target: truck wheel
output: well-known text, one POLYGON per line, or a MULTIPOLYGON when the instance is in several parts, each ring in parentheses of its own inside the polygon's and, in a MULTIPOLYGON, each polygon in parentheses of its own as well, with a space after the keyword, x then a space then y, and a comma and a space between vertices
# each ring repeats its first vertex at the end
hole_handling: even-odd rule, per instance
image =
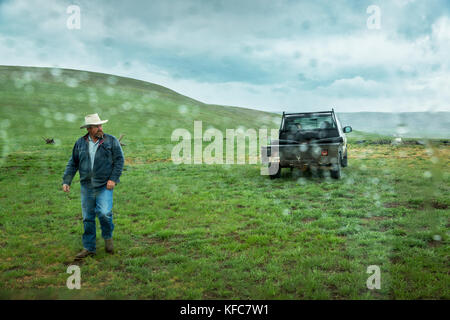
MULTIPOLYGON (((281 176, 281 168, 280 164, 278 164, 278 168, 276 172, 273 174, 271 174, 269 175, 271 179, 280 178, 281 176)), ((272 163, 270 163, 269 165, 269 169, 270 171, 270 167, 272 166, 272 163)))
POLYGON ((337 164, 334 166, 337 166, 332 168, 335 170, 331 170, 330 173, 332 178, 336 179, 340 179, 341 175, 341 156, 339 155, 337 159, 337 164))
POLYGON ((345 154, 342 160, 342 167, 347 167, 348 165, 347 150, 346 150, 345 154))

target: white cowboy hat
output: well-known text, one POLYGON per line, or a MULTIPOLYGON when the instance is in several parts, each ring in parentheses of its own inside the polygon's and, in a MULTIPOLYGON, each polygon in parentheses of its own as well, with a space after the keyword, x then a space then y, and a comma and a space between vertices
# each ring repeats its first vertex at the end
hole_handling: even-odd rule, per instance
POLYGON ((100 120, 100 119, 97 113, 95 114, 90 114, 85 116, 85 124, 80 127, 80 129, 85 128, 86 128, 91 125, 100 125, 105 123, 109 121, 107 120, 100 120))

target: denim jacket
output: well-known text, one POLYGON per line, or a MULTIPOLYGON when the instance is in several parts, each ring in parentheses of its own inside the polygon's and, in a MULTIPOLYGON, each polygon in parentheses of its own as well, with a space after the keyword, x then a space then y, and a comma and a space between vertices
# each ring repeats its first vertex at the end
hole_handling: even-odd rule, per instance
POLYGON ((91 162, 89 154, 88 137, 88 133, 86 135, 78 139, 75 144, 72 151, 72 155, 68 162, 63 177, 63 184, 70 185, 78 169, 79 171, 81 184, 95 188, 99 188, 105 186, 108 180, 113 180, 117 185, 124 165, 124 155, 120 143, 117 138, 111 135, 107 134, 99 141, 99 145, 95 154, 94 166, 91 171, 91 162))

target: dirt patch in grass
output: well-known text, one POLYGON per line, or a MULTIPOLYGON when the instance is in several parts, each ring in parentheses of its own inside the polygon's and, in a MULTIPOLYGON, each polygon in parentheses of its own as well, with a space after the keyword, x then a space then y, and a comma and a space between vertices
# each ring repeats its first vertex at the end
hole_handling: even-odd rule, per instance
POLYGON ((144 160, 140 158, 125 158, 124 163, 125 165, 132 166, 138 166, 147 164, 151 164, 157 162, 172 162, 172 160, 170 159, 165 158, 161 159, 146 159, 144 160))
POLYGON ((172 241, 155 236, 144 236, 136 241, 139 245, 139 246, 146 245, 144 246, 160 245, 164 247, 168 252, 173 252, 174 250, 173 245, 175 245, 176 244, 172 241))
POLYGON ((246 243, 245 239, 243 239, 239 233, 234 231, 226 234, 224 234, 224 237, 229 239, 233 239, 237 242, 242 244, 246 243))
POLYGON ((404 258, 402 256, 398 255, 394 255, 390 257, 390 260, 392 264, 400 264, 404 262, 404 258))
POLYGON ((411 209, 415 209, 424 210, 428 207, 429 209, 430 207, 432 208, 440 210, 443 210, 448 208, 448 205, 444 203, 442 203, 434 199, 426 201, 424 201, 420 203, 408 203, 404 206, 411 209))
POLYGON ((305 218, 301 220, 303 221, 301 222, 308 223, 318 220, 315 218, 305 218))
POLYGON ((401 203, 402 202, 387 202, 382 205, 386 208, 395 208, 402 207, 410 209, 414 209, 423 210, 430 206, 435 209, 443 210, 448 209, 448 205, 446 204, 433 199, 434 200, 426 201, 413 201, 401 203))
POLYGON ((369 221, 380 221, 388 219, 391 219, 391 217, 381 216, 374 216, 370 217, 367 217, 361 218, 362 220, 369 221))
POLYGON ((400 206, 403 206, 398 202, 386 202, 388 203, 384 203, 383 206, 386 208, 396 208, 400 206))
POLYGON ((442 245, 442 241, 441 241, 432 240, 428 242, 428 246, 433 248, 438 247, 442 245))
POLYGON ((431 206, 436 209, 442 209, 444 210, 448 208, 448 205, 443 203, 441 203, 435 200, 432 200, 431 202, 431 206))

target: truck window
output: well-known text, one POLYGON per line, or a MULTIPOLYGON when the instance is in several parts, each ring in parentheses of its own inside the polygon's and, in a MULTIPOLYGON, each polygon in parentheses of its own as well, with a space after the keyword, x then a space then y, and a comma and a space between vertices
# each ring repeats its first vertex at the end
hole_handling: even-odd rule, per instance
POLYGON ((294 116, 285 118, 284 126, 283 130, 291 131, 297 128, 302 128, 299 130, 305 130, 328 129, 332 129, 336 128, 335 122, 334 122, 331 113, 326 115, 304 116, 296 117, 294 116))

